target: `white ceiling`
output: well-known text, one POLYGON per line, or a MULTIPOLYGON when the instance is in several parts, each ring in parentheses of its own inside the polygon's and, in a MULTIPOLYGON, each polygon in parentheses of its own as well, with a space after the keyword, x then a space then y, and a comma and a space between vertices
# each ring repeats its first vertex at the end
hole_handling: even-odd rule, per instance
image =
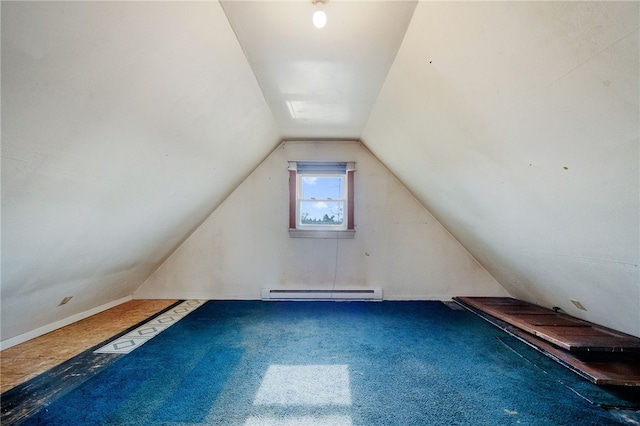
POLYGON ((284 138, 359 138, 510 293, 536 303, 559 306, 575 315, 640 336, 640 163, 639 2, 478 2, 328 1, 328 24, 322 31, 311 27, 311 1, 263 1, 109 2, 1 2, 2 105, 2 340, 27 332, 130 295, 225 199, 284 138), (577 311, 568 300, 579 299, 589 311, 577 311), (74 295, 73 302, 57 308, 62 297, 74 295))
POLYGON ((328 1, 324 5, 314 4, 310 1, 221 1, 224 10, 249 61, 284 138, 359 138, 405 33, 417 1, 328 1), (311 24, 313 12, 321 8, 327 15, 327 25, 320 30, 311 24))

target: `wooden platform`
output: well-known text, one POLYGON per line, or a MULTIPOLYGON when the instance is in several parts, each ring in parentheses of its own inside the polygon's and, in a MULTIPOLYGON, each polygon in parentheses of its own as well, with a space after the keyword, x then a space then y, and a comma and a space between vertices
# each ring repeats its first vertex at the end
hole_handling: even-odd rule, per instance
POLYGON ((513 336, 526 343, 590 381, 599 385, 632 386, 640 386, 640 338, 623 333, 513 298, 463 297, 455 297, 455 301, 513 336))

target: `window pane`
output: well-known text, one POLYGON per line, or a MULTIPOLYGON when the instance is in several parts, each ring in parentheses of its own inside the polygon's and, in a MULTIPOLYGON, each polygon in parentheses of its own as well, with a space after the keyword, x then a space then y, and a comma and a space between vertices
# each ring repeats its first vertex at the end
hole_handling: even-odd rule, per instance
POLYGON ((342 225, 343 223, 344 202, 322 201, 302 201, 300 204, 300 223, 306 225, 327 225, 331 226, 342 225))
POLYGON ((301 178, 302 184, 302 199, 321 199, 325 200, 330 199, 342 199, 343 195, 344 177, 339 177, 305 176, 301 178))

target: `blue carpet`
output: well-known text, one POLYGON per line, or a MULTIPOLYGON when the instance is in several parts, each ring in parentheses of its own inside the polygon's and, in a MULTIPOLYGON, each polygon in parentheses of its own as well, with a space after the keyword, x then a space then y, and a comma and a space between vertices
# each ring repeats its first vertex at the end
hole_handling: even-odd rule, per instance
POLYGON ((45 406, 21 424, 28 425, 310 425, 314 426, 435 425, 604 425, 625 423, 599 405, 622 405, 634 402, 587 382, 466 311, 452 310, 439 302, 389 302, 375 303, 211 301, 133 352, 121 358, 79 386, 45 406))

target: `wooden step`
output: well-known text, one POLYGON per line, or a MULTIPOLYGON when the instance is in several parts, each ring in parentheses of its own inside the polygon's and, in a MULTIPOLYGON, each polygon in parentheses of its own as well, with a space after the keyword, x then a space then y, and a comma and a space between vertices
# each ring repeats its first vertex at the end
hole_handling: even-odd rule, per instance
POLYGON ((640 386, 640 339, 626 334, 522 301, 510 298, 455 297, 454 300, 462 306, 580 375, 593 383, 600 385, 627 386, 640 386))

